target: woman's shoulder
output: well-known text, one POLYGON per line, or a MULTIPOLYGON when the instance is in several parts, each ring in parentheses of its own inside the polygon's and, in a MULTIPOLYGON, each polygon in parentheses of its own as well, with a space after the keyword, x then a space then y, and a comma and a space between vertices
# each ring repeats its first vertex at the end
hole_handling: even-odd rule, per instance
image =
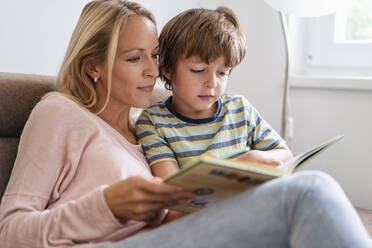
POLYGON ((67 97, 59 94, 52 94, 40 101, 33 109, 24 127, 22 134, 23 140, 35 140, 31 142, 38 142, 47 143, 57 139, 61 140, 61 142, 74 142, 75 146, 79 143, 83 145, 86 139, 96 134, 98 124, 97 118, 94 114, 85 109, 67 97), (67 136, 76 138, 66 139, 67 136))
POLYGON ((37 111, 46 112, 50 115, 57 114, 63 114, 65 113, 69 115, 77 114, 81 114, 83 112, 89 112, 89 111, 68 97, 63 95, 59 93, 55 93, 47 96, 43 99, 35 106, 34 111, 37 111))
POLYGON ((49 95, 36 104, 30 115, 29 119, 33 120, 37 119, 44 122, 57 123, 70 123, 75 122, 87 116, 93 114, 86 109, 85 109, 77 103, 65 96, 58 93, 49 95))
POLYGON ((60 93, 57 92, 55 93, 50 94, 40 101, 35 107, 36 108, 44 108, 51 109, 56 108, 56 110, 62 110, 67 108, 72 109, 82 108, 78 105, 78 104, 68 97, 60 93))

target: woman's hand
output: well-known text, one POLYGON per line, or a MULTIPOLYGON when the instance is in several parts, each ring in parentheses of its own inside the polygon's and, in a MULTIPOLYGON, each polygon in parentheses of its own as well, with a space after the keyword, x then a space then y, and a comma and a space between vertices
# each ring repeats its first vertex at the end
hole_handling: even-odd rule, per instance
POLYGON ((110 209, 116 217, 122 220, 129 220, 129 219, 141 221, 152 222, 153 225, 158 225, 162 222, 166 215, 164 209, 186 199, 190 199, 194 197, 193 193, 188 192, 177 186, 163 183, 160 178, 147 178, 136 176, 138 177, 131 177, 125 180, 116 183, 108 187, 104 191, 104 197, 110 209))

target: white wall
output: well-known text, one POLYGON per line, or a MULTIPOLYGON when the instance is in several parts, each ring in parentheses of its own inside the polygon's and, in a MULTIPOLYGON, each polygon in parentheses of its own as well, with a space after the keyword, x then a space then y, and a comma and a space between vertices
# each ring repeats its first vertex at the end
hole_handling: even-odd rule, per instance
MULTIPOLYGON (((302 74, 302 77, 294 76, 291 80, 291 88, 290 93, 292 114, 294 118, 294 129, 293 152, 299 152, 337 134, 345 134, 344 139, 324 154, 311 161, 304 169, 318 169, 326 172, 333 176, 341 185, 356 206, 372 209, 372 158, 371 154, 372 148, 372 98, 372 87, 371 68, 343 67, 334 66, 323 67, 313 66, 306 60, 310 51, 311 41, 310 37, 314 37, 314 33, 309 32, 311 23, 317 20, 316 18, 304 19, 291 17, 292 43, 295 53, 292 53, 297 64, 292 73, 302 74)), ((347 62, 355 65, 356 61, 351 58, 347 62)), ((340 52, 347 54, 354 50, 345 50, 340 52)), ((328 20, 330 17, 322 17, 321 20, 328 20)), ((343 64, 346 62, 341 60, 338 64, 343 64)), ((329 32, 329 28, 324 32, 329 32)))
POLYGON ((372 108, 372 91, 364 90, 352 90, 317 88, 305 88, 295 87, 291 89, 291 99, 292 111, 295 122, 295 138, 293 144, 293 151, 296 153, 304 150, 310 146, 315 145, 337 134, 345 134, 344 139, 324 153, 320 155, 306 165, 304 169, 318 169, 326 172, 333 176, 341 185, 356 206, 372 209, 372 108))
POLYGON ((61 1, 55 0, 32 0, 34 1, 22 0, 17 1, 9 0, 2 0, 0 4, 0 71, 27 73, 35 73, 53 75, 57 73, 70 37, 83 7, 88 0, 65 0, 61 1))
MULTIPOLYGON (((56 75, 61 63, 71 35, 82 10, 85 5, 90 0, 32 0, 34 1, 22 0, 17 1, 11 0, 2 0, 0 4, 0 71, 26 73, 34 73, 50 75, 56 75)), ((138 2, 149 8, 154 14, 157 20, 159 31, 167 21, 182 10, 194 7, 199 7, 199 0, 180 1, 162 0, 153 1, 149 0, 139 0, 138 2)))
MULTIPOLYGON (((369 177, 372 173, 372 159, 371 152, 372 130, 371 126, 372 106, 372 91, 338 90, 291 88, 291 103, 295 124, 295 135, 293 141, 293 153, 298 153, 339 133, 344 133, 345 137, 343 141, 310 162, 304 169, 319 169, 327 172, 337 179, 355 205, 372 209, 372 181, 369 177)), ((83 6, 87 1, 66 0, 62 1, 52 0, 19 1, 7 0, 2 0, 0 11, 0 71, 47 74, 52 75, 56 74, 74 26, 83 6)), ((282 99, 284 63, 285 58, 283 40, 279 24, 279 15, 264 4, 263 0, 204 0, 201 4, 213 6, 223 3, 231 7, 239 17, 247 37, 247 52, 245 60, 234 70, 229 83, 228 91, 245 95, 260 111, 264 117, 275 129, 279 131, 282 99)), ((173 16, 181 10, 199 6, 199 1, 195 0, 184 1, 162 0, 153 1, 149 0, 138 0, 154 13, 160 28, 173 16)))

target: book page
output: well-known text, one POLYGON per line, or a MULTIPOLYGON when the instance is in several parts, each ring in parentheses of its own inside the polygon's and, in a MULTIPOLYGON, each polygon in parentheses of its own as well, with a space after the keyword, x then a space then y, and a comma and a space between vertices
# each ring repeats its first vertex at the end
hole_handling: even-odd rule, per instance
POLYGON ((217 166, 213 164, 203 162, 180 174, 176 177, 172 177, 165 181, 168 183, 175 184, 193 192, 196 196, 196 198, 187 201, 173 208, 179 211, 192 212, 209 206, 224 199, 253 188, 260 184, 277 177, 268 175, 255 173, 251 171, 244 171, 236 169, 217 166))
POLYGON ((281 170, 286 171, 290 173, 295 169, 302 165, 306 162, 311 158, 328 148, 340 140, 345 136, 343 135, 338 135, 334 137, 321 144, 306 151, 296 156, 292 159, 287 162, 280 165, 277 168, 281 170))
POLYGON ((339 135, 295 157, 291 160, 277 167, 255 163, 251 163, 238 160, 216 158, 204 155, 195 160, 190 164, 184 167, 174 174, 163 179, 164 182, 178 185, 194 193, 197 198, 186 201, 182 204, 172 207, 177 211, 192 212, 214 204, 222 200, 236 195, 246 190, 250 190, 267 181, 279 177, 289 175, 293 169, 304 163, 305 161, 329 147, 341 139, 344 135, 339 135))

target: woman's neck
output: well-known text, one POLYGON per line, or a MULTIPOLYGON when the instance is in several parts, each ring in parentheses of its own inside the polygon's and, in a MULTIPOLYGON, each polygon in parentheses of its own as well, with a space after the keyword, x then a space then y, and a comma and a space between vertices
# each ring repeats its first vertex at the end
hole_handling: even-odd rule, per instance
POLYGON ((134 133, 134 127, 131 125, 129 115, 130 111, 130 107, 128 106, 113 107, 112 105, 108 104, 102 113, 101 112, 98 116, 111 126, 113 128, 117 131, 126 139, 131 143, 134 144, 138 144, 134 133))

